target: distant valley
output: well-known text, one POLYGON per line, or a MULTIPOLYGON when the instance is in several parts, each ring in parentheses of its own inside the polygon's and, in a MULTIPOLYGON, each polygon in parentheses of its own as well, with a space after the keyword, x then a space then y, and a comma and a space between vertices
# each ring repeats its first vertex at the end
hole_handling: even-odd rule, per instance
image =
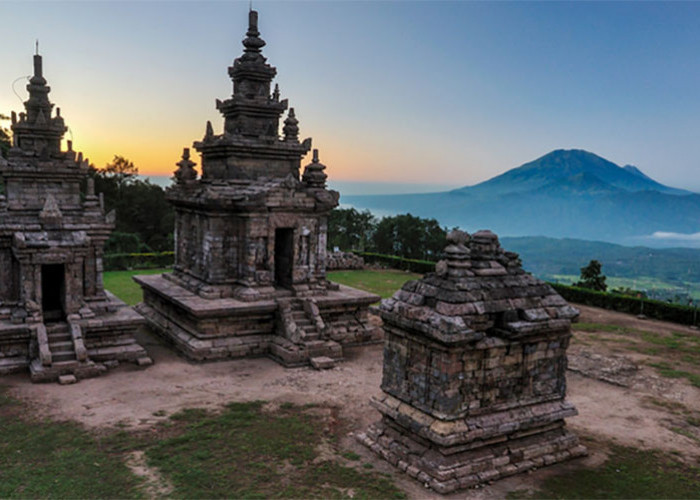
POLYGON ((651 295, 662 299, 690 296, 696 300, 700 299, 700 249, 686 248, 672 248, 656 249, 645 247, 629 247, 603 242, 572 239, 557 239, 542 237, 501 237, 501 243, 504 248, 519 253, 525 269, 546 280, 569 283, 578 279, 581 267, 585 266, 592 258, 601 262, 610 287, 627 287, 646 291, 651 295))
POLYGON ((558 150, 479 184, 449 191, 422 194, 380 195, 341 195, 341 203, 360 209, 368 209, 379 214, 411 213, 423 217, 435 218, 443 225, 450 227, 458 226, 468 231, 488 228, 502 236, 538 236, 607 241, 626 245, 665 246, 700 246, 700 194, 664 185, 652 179, 635 167, 629 165, 621 167, 595 154, 581 150, 558 150))

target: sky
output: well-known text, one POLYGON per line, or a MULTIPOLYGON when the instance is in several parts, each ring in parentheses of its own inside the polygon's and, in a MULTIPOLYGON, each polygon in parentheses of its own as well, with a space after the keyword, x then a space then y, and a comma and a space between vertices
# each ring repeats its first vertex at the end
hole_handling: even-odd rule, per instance
MULTIPOLYGON (((665 184, 700 192, 700 2, 412 2, 254 1, 268 62, 277 68, 281 93, 295 109, 303 138, 311 136, 332 181, 464 186, 474 184, 560 148, 582 148, 622 165, 631 164, 665 184)), ((228 99, 233 89, 226 70, 241 53, 250 2, 41 2, 0 0, 4 39, 0 47, 0 114, 21 110, 37 37, 53 102, 60 106, 75 147, 101 167, 117 154, 131 159, 145 175, 167 175, 174 170, 182 150, 203 136, 207 119, 219 134, 224 121, 214 107, 215 99, 228 99)))

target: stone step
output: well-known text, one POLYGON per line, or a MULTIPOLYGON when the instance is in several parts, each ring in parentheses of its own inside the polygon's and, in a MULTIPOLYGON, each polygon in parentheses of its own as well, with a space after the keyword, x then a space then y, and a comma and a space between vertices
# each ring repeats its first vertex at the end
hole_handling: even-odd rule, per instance
POLYGON ((324 356, 319 356, 310 358, 310 363, 316 370, 329 369, 335 367, 336 361, 330 357, 324 356))
POLYGON ((300 320, 295 319, 295 324, 300 327, 303 327, 312 325, 312 323, 310 320, 306 319, 298 319, 300 320))
POLYGON ((62 341, 53 341, 49 338, 49 348, 51 352, 68 351, 74 351, 74 346, 72 340, 62 341))
POLYGON ((67 375, 71 375, 75 376, 77 380, 97 376, 104 372, 106 369, 103 365, 90 362, 79 362, 75 360, 54 361, 50 366, 43 366, 39 358, 34 358, 30 364, 30 374, 32 382, 46 382, 59 381, 59 377, 67 375))
POLYGON ((49 323, 45 325, 47 334, 58 333, 71 332, 67 323, 49 323))
POLYGON ((65 385, 77 383, 77 379, 75 375, 71 374, 68 374, 64 375, 60 375, 58 378, 58 383, 61 385, 65 385))
POLYGON ((313 340, 309 338, 306 338, 304 344, 309 357, 309 358, 316 357, 321 357, 325 356, 334 359, 342 358, 342 349, 340 345, 333 341, 313 340))
POLYGON ((72 339, 72 335, 68 332, 56 332, 58 333, 53 333, 47 334, 47 336, 49 340, 49 342, 54 341, 62 341, 72 339))
POLYGON ((52 364, 61 363, 59 362, 75 361, 77 360, 75 352, 71 350, 67 351, 59 351, 53 352, 53 350, 51 354, 52 360, 52 364))

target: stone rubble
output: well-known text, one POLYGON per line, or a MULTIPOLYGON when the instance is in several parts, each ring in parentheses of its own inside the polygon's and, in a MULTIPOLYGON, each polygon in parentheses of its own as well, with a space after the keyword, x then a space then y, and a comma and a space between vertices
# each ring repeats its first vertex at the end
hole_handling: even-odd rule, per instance
POLYGON ((362 257, 351 252, 345 252, 340 251, 336 252, 331 252, 327 254, 326 266, 327 270, 359 270, 364 269, 365 265, 364 260, 362 257))
POLYGON ((565 426, 564 419, 578 413, 565 399, 566 350, 571 336, 570 323, 578 317, 578 311, 572 307, 548 285, 523 271, 517 254, 502 250, 495 234, 485 230, 470 235, 454 230, 448 236, 445 259, 436 265, 436 271, 419 280, 408 282, 379 308, 384 323, 385 337, 382 389, 385 395, 370 402, 382 414, 382 420, 357 437, 360 441, 386 460, 439 493, 446 493, 587 454, 586 450, 565 426))

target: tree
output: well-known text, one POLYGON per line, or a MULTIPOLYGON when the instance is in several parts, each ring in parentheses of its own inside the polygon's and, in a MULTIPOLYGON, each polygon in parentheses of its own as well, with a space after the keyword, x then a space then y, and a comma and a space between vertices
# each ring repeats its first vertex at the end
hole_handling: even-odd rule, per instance
POLYGON ((337 247, 343 250, 358 250, 363 251, 367 249, 376 227, 376 218, 367 210, 360 212, 353 208, 348 209, 335 209, 330 212, 328 220, 328 245, 330 249, 337 247))
POLYGON ((174 210, 167 201, 163 189, 147 180, 143 180, 138 177, 138 168, 129 160, 121 156, 115 155, 113 161, 102 169, 91 168, 90 175, 95 179, 95 191, 103 194, 106 211, 116 210, 116 224, 115 231, 107 244, 108 250, 117 252, 126 251, 167 251, 173 249, 174 210))
MULTIPOLYGON (((7 152, 11 146, 11 139, 9 130, 0 125, 0 156, 5 157, 7 156, 7 152)), ((9 117, 0 113, 0 122, 4 121, 9 120, 9 117)))
POLYGON ((384 217, 377 225, 372 238, 373 248, 377 252, 406 258, 435 260, 440 254, 445 246, 446 229, 440 227, 436 219, 425 219, 408 214, 404 214, 391 217, 384 217))
POLYGON ((103 173, 104 177, 114 181, 119 189, 121 189, 137 178, 138 170, 134 163, 123 157, 118 155, 115 155, 111 163, 107 164, 103 169, 103 173))
POLYGON ((591 260, 587 266, 581 268, 580 281, 576 282, 574 286, 600 291, 606 291, 607 287, 606 282, 606 277, 601 273, 602 269, 602 264, 596 260, 591 260))

